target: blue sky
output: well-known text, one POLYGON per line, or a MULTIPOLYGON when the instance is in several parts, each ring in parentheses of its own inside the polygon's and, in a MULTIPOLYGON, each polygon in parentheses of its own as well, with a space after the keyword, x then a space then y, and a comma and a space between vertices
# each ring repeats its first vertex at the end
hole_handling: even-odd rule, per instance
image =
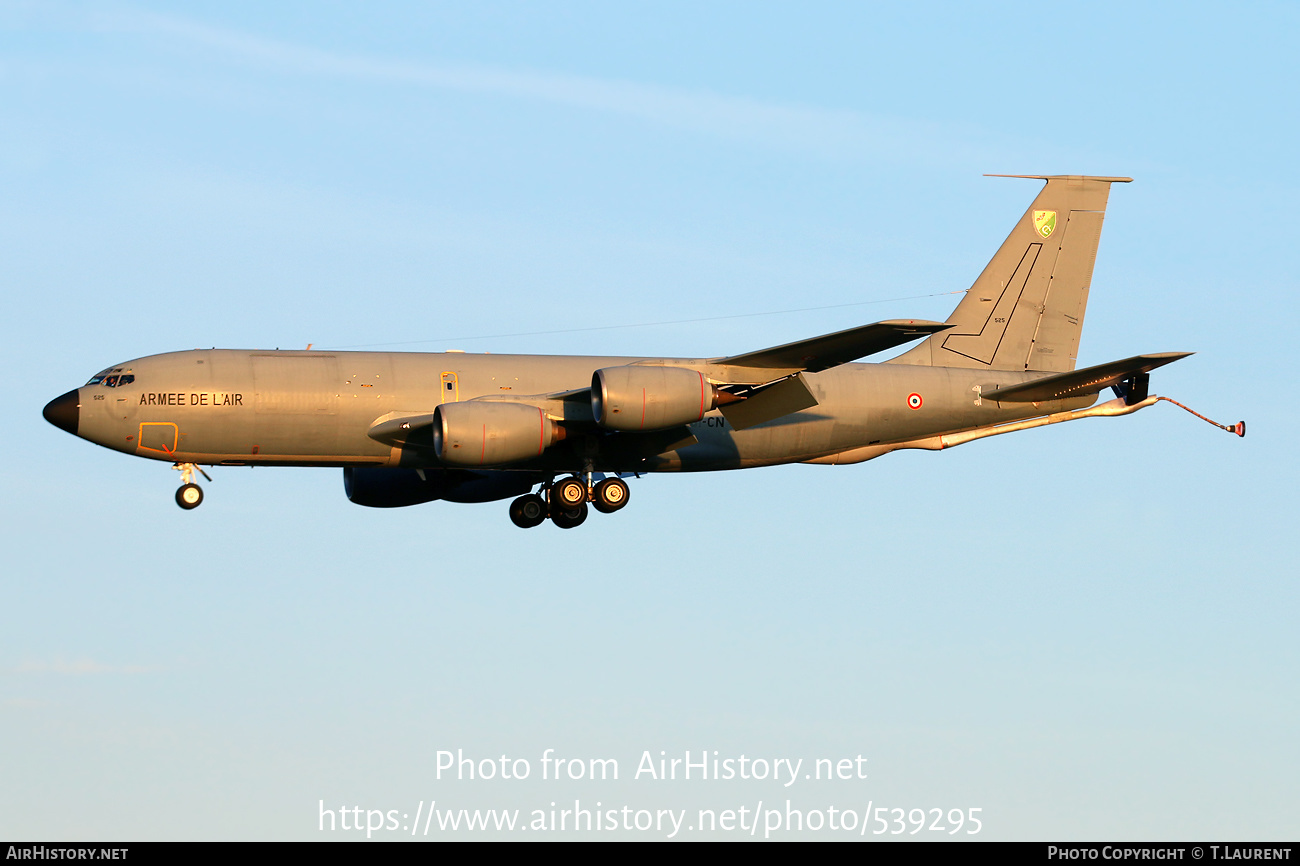
POLYGON ((496 4, 58 4, 0 3, 0 282, 9 383, 0 610, 0 836, 53 839, 319 839, 319 803, 408 812, 434 798, 445 808, 546 809, 553 798, 689 810, 791 800, 804 808, 982 808, 983 839, 1294 839, 1297 831, 1297 560, 1291 332, 1297 312, 1293 222, 1298 14, 1293 4, 1012 5, 496 4), (944 318, 1037 191, 1034 181, 983 178, 983 172, 1133 175, 1112 191, 1080 356, 1089 365, 1148 351, 1198 352, 1152 377, 1154 390, 1251 432, 1238 441, 1171 407, 838 468, 804 466, 634 481, 629 509, 571 531, 514 529, 500 504, 371 511, 346 502, 338 470, 219 469, 198 512, 176 509, 168 467, 100 450, 43 422, 41 405, 114 361, 196 346, 330 348, 703 356, 745 351, 888 317, 944 318), (483 755, 615 757, 629 774, 644 750, 797 758, 868 756, 869 779, 784 788, 774 783, 438 781, 437 750, 483 755))

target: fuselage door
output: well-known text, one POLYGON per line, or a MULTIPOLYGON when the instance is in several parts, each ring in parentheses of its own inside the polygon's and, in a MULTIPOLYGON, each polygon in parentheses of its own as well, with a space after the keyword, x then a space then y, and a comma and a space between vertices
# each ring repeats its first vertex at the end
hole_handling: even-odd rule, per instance
POLYGON ((444 404, 458 402, 458 378, 455 372, 448 371, 441 374, 441 392, 440 403, 444 404))

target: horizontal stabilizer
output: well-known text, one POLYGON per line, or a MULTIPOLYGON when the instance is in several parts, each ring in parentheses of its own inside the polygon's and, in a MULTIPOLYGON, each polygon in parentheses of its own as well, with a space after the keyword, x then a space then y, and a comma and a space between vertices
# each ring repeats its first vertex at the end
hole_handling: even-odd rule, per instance
POLYGON ((1145 373, 1193 354, 1189 352, 1171 352, 1143 355, 1046 377, 1015 385, 1004 386, 981 394, 981 398, 1000 402, 1045 402, 1095 394, 1136 374, 1145 373))
POLYGON ((1053 180, 1070 181, 1090 181, 1108 183, 1130 183, 1134 179, 1130 177, 1118 177, 1054 175, 1055 176, 1009 174, 998 174, 986 173, 985 177, 1015 178, 1026 179, 1037 179, 1047 181, 1053 180))
POLYGON ((890 349, 949 328, 949 324, 920 320, 890 320, 849 329, 754 352, 712 360, 712 364, 781 370, 817 372, 890 349))

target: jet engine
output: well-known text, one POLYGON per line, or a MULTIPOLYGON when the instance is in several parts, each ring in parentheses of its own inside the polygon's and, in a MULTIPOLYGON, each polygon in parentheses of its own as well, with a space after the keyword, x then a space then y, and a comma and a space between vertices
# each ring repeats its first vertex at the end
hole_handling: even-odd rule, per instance
POLYGON ((507 465, 537 457, 547 448, 564 437, 564 430, 537 407, 519 403, 469 401, 442 405, 435 409, 433 420, 433 442, 435 454, 441 462, 453 465, 474 467, 507 465))
POLYGON ((474 472, 457 469, 450 470, 433 468, 420 469, 388 467, 344 467, 345 492, 350 501, 363 506, 383 508, 409 506, 437 500, 465 503, 488 502, 516 496, 527 492, 544 478, 527 472, 499 471, 474 472))
POLYGON ((700 372, 684 368, 636 365, 600 369, 595 372, 592 382, 592 410, 597 423, 606 428, 621 431, 651 431, 700 421, 708 411, 735 398, 710 384, 700 372))

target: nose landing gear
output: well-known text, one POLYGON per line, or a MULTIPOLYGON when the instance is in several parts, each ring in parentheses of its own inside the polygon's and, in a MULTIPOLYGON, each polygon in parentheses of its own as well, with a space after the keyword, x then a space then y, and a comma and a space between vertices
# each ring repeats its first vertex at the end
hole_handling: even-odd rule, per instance
POLYGON ((175 497, 177 504, 183 509, 189 510, 195 508, 200 505, 203 499, 203 493, 201 487, 193 483, 185 483, 176 492, 175 497))
POLYGON ((202 503, 204 495, 202 489, 194 481, 195 471, 211 482, 211 477, 195 463, 175 463, 172 468, 181 472, 182 484, 175 493, 175 500, 182 509, 189 510, 196 508, 202 503))

